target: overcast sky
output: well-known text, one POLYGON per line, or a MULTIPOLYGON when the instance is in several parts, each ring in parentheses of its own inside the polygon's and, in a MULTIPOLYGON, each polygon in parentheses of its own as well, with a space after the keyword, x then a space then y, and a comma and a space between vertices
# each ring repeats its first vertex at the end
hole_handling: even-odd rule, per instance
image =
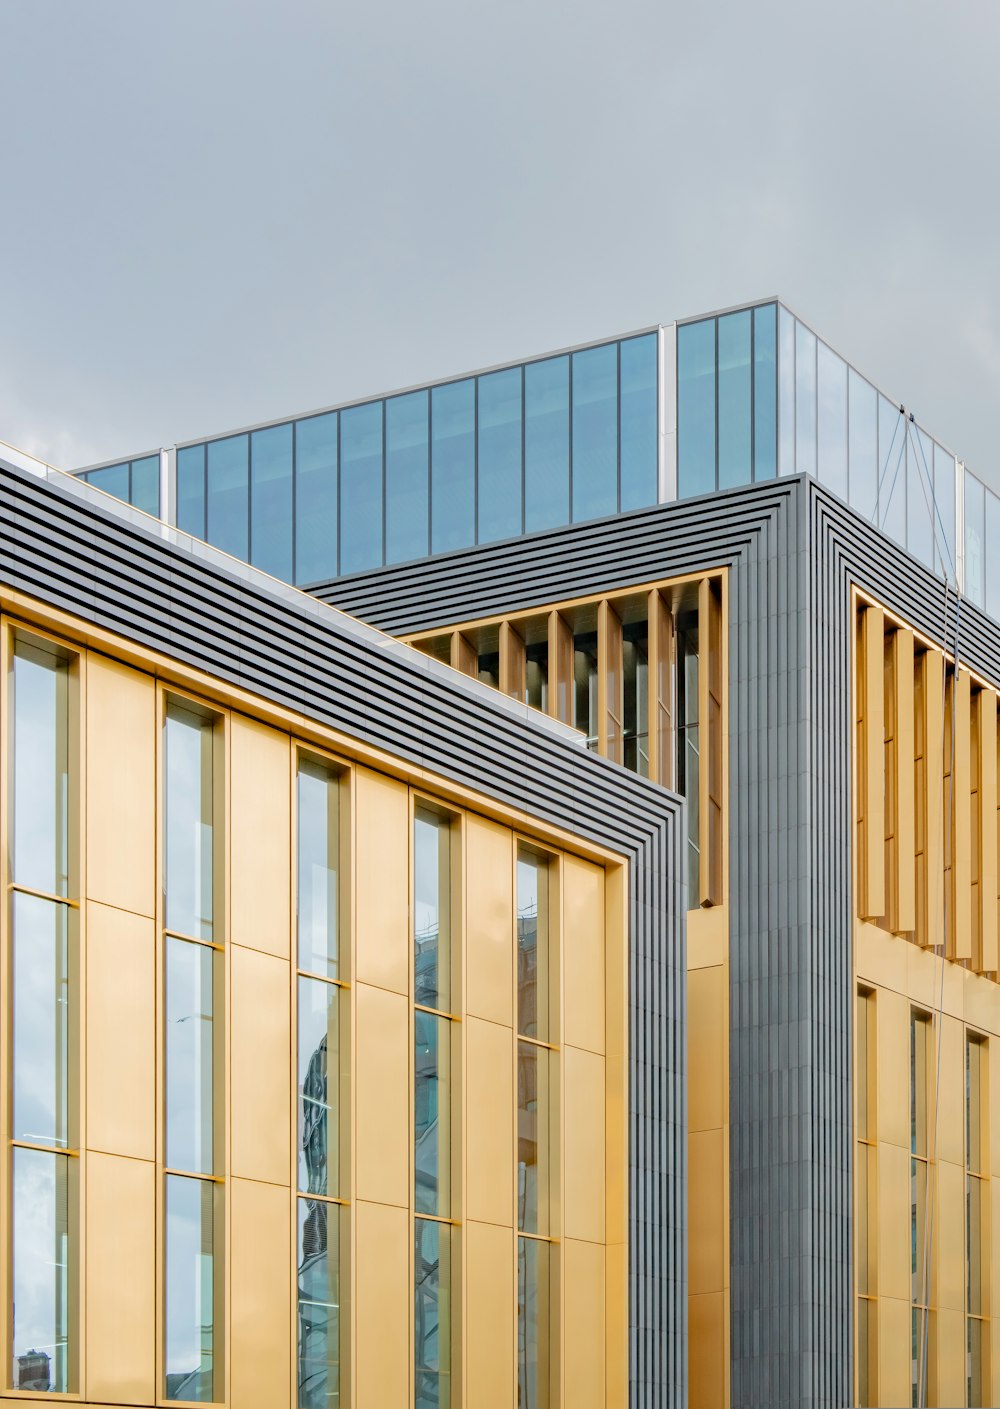
POLYGON ((1000 488, 996 406, 1000 384, 1000 6, 997 0, 614 1, 433 0, 420 4, 319 0, 0 0, 3 113, 0 123, 0 438, 67 468, 776 293, 989 481, 1000 488))

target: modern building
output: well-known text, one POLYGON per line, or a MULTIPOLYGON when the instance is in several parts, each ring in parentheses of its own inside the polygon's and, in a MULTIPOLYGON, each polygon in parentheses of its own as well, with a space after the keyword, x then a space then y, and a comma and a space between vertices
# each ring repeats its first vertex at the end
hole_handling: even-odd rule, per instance
MULTIPOLYGON (((355 909, 391 875, 410 875, 406 980, 361 955, 378 934, 354 914, 350 1020, 361 1034, 364 984, 386 989, 414 1011, 407 1055, 408 1254, 381 1268, 380 1295, 408 1296, 400 1379, 365 1383, 363 1287, 379 1244, 364 1241, 362 1209, 403 1205, 354 1183, 337 1212, 341 1267, 351 1267, 340 1334, 345 1404, 570 1406, 621 1402, 701 1406, 986 1405, 1000 1396, 1000 1076, 997 811, 1000 569, 985 549, 1000 521, 1000 500, 921 425, 774 300, 81 471, 88 484, 33 485, 116 560, 119 537, 143 545, 116 631, 128 643, 163 609, 157 652, 187 651, 212 680, 246 685, 254 701, 279 698, 290 757, 355 771, 353 738, 384 751, 380 766, 414 794, 405 851, 377 813, 373 864, 353 868, 355 909), (603 1151, 572 1136, 570 1009, 603 1000, 604 1046, 577 1044, 604 1062, 603 1151), (491 1151, 490 1168, 518 1171, 501 1221, 472 1199, 468 1127, 517 1103, 516 1160, 491 1151), (291 609, 370 645, 339 693, 310 626, 308 650, 287 623, 291 609), (483 968, 482 1008, 468 1007, 476 928, 493 913, 496 876, 504 877, 503 948, 518 973, 483 968), (538 1053, 497 1096, 485 1079, 508 1059, 473 1061, 474 1018, 538 1053), (603 1167, 604 1237, 569 1230, 570 1183, 603 1167), (465 921, 442 919, 443 861, 428 860, 443 808, 465 921), (502 1229, 514 1270, 497 1281, 475 1252, 478 1222, 502 1229), (508 827, 511 839, 469 871, 477 827, 466 812, 508 827), (628 1159, 627 1242, 612 1239, 616 1157, 628 1159), (450 1158, 442 1145, 442 1024, 450 1024, 450 1158), (566 879, 586 860, 604 884, 569 909, 566 879), (475 1336, 495 1304, 504 1309, 496 1368, 475 1336), (240 583, 240 607, 220 631, 216 583, 240 583), (654 856, 635 849, 650 807, 666 830, 654 856), (627 1071, 627 1103, 616 1118, 609 1083, 617 1052, 627 1071), (628 910, 615 973, 609 894, 628 910), (536 1155, 538 1119, 558 1124, 558 1154, 536 1155), (164 517, 166 527, 92 493, 96 487, 164 517), (522 865, 542 855, 544 880, 521 893, 522 865), (185 578, 180 614, 158 573, 185 578), (603 1251, 569 1269, 573 1238, 603 1251), (340 732, 317 753, 309 719, 340 732), (369 673, 371 659, 393 662, 391 687, 369 673), (450 923, 452 969, 442 978, 439 956, 450 923), (430 1362, 448 1339, 450 1378, 430 1362), (628 1001, 613 1033, 616 982, 628 1001)), ((330 1193, 303 1216, 285 1350, 297 1359, 285 1393, 311 1407, 313 1363, 330 1364, 330 1193)), ((311 1031, 291 1089, 301 1114, 285 1194, 290 1205, 331 1179, 330 1061, 337 1043, 329 1025, 311 1031)), ((271 810, 248 781, 230 816, 253 815, 259 866, 274 844, 290 879, 285 950, 229 933, 226 955, 244 945, 288 964, 302 924, 301 820, 269 834, 271 810)), ((242 1404, 238 1349, 209 1387, 157 1349, 155 1393, 205 1392, 242 1404)), ((366 1093, 359 1035, 340 1071, 343 1149, 361 1148, 366 1093)), ((220 1324, 237 1336, 238 1234, 231 1232, 220 1324)), ((162 1208, 170 1180, 200 1172, 161 1161, 154 1258, 167 1257, 162 1208)), ((157 1336, 170 1309, 169 1261, 150 1266, 157 1336)), ((87 560, 83 600, 103 627, 105 569, 87 560)), ((235 1167, 236 1146, 214 1155, 225 1184, 270 1177, 235 1167)), ((194 691, 275 728, 264 705, 228 705, 222 683, 194 691)), ((265 914, 278 863, 255 883, 252 908, 265 914)), ((38 1345, 23 1345, 24 1375, 39 1380, 38 1345)), ((158 684, 165 732, 178 689, 158 684)), ((153 839, 151 866, 164 868, 170 847, 153 839)), ((298 959, 298 982, 324 978, 298 959)))

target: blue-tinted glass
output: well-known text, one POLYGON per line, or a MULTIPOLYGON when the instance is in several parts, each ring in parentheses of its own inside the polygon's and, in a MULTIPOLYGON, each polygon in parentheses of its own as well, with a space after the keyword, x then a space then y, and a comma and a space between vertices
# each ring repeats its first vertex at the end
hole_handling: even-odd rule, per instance
POLYGON ((429 530, 428 485, 428 393, 423 391, 389 399, 386 403, 386 563, 397 563, 427 555, 429 530))
POLYGON ((567 356, 525 365, 525 530, 529 532, 565 524, 569 521, 569 364, 567 356))
POLYGON ((849 408, 849 499, 852 506, 870 522, 874 522, 876 517, 878 482, 878 451, 877 396, 875 389, 852 369, 849 369, 848 382, 849 408))
POLYGON ((295 581, 301 584, 320 582, 335 577, 337 570, 337 413, 331 413, 300 420, 295 427, 295 581))
POLYGON ((779 305, 779 474, 795 474, 795 319, 785 308, 779 305))
POLYGON ((160 459, 158 455, 132 462, 131 471, 131 502, 133 506, 155 516, 160 514, 159 498, 160 459))
POLYGON ((657 365, 657 337, 655 333, 620 343, 620 506, 623 511, 656 504, 658 496, 658 465, 657 442, 658 410, 657 365))
POLYGON ((776 338, 777 314, 776 305, 768 305, 753 310, 754 345, 754 480, 772 479, 776 473, 777 449, 777 361, 776 338))
POLYGON ((967 470, 965 476, 965 540, 964 593, 971 601, 980 606, 984 606, 985 546, 985 487, 967 470))
POLYGON ((518 535, 522 530, 522 374, 519 367, 484 375, 478 382, 478 543, 486 543, 518 535))
POLYGON ((796 367, 795 388, 795 433, 796 473, 816 474, 816 336, 802 324, 796 321, 795 327, 796 367))
POLYGON ((472 545, 475 540, 475 383, 472 379, 433 388, 431 396, 431 420, 432 438, 431 461, 431 551, 435 553, 472 545))
POLYGON ((290 423, 254 432, 251 437, 251 559, 254 565, 284 581, 292 580, 292 491, 293 431, 290 423))
POLYGON ((340 573, 349 573, 380 566, 383 559, 382 526, 382 401, 349 408, 341 413, 340 474, 340 573))
POLYGON ((718 323, 718 480, 720 489, 748 483, 751 479, 751 318, 749 309, 719 318, 718 323))
POLYGON ((906 483, 905 422, 897 407, 879 394, 878 401, 878 434, 879 484, 878 488, 879 524, 896 542, 905 546, 906 512, 906 483))
MULTIPOLYGON (((995 620, 1000 621, 1000 553, 990 553, 986 559, 985 584, 985 608, 995 620)), ((984 526, 986 543, 1000 544, 1000 498, 987 490, 985 494, 985 522, 984 526)))
POLYGON ((177 526, 181 530, 199 538, 205 539, 205 444, 199 445, 178 449, 176 459, 177 526))
POLYGON ((87 477, 91 486, 120 499, 129 502, 129 467, 128 462, 104 468, 90 472, 87 477))
POLYGON ((939 445, 934 444, 933 468, 936 505, 936 532, 944 541, 943 555, 945 575, 953 577, 955 572, 956 552, 956 482, 954 457, 939 445))
POLYGON ((248 558, 249 506, 248 457, 248 436, 242 435, 207 443, 207 541, 244 561, 248 558))
POLYGON ((817 415, 818 475, 823 484, 846 500, 848 495, 847 374, 847 364, 821 341, 817 349, 817 415))
POLYGON ((924 461, 930 462, 931 443, 915 425, 907 423, 907 545, 910 552, 928 567, 934 568, 937 560, 935 549, 931 510, 932 488, 924 461))
POLYGON ((679 326, 677 330, 678 401, 677 410, 678 461, 678 496, 683 497, 709 492, 716 488, 716 440, 715 319, 679 326))
POLYGON ((618 421, 617 388, 617 344, 611 344, 573 354, 572 364, 572 515, 574 522, 609 515, 617 512, 617 443, 618 421))

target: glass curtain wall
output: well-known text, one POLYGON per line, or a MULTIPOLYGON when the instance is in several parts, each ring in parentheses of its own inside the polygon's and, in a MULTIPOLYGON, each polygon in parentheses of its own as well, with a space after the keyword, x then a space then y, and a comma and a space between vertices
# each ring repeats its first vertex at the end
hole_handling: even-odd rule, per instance
POLYGON ((296 1376, 298 1409, 337 1409, 341 1402, 342 1268, 348 1225, 349 1189, 342 1112, 348 1108, 344 1088, 347 1067, 340 1057, 346 1046, 348 946, 340 943, 340 775, 325 763, 300 756, 296 776, 297 1147, 296 1252, 297 1318, 296 1376))
POLYGON ((966 1132, 966 1299, 967 1406, 983 1406, 989 1399, 989 1388, 983 1365, 988 1364, 990 1322, 987 1318, 986 1275, 989 1253, 988 1241, 990 1184, 988 1174, 988 1103, 986 1099, 988 1064, 988 1048, 985 1041, 967 1035, 966 1044, 965 1122, 966 1132))
POLYGON ((930 1272, 926 1255, 930 1234, 928 1203, 932 1173, 930 1155, 929 1062, 930 1058, 931 1026, 929 1015, 911 1009, 910 1035, 911 1261, 911 1401, 914 1406, 927 1404, 931 1359, 933 1352, 933 1321, 930 1304, 930 1272))
POLYGON ((222 994, 223 927, 217 903, 216 742, 219 720, 190 702, 171 698, 166 705, 163 740, 164 930, 163 934, 165 1130, 165 1197, 164 1398, 208 1403, 221 1398, 222 1277, 217 1254, 223 1223, 222 1114, 217 1094, 221 1078, 221 1013, 216 1013, 217 996, 222 994))
POLYGON ((84 472, 77 477, 83 481, 155 517, 159 517, 161 513, 160 482, 160 458, 158 454, 84 472))
POLYGON ((76 1207, 78 1178, 77 1035, 77 877, 74 820, 76 780, 71 767, 71 662, 45 642, 15 638, 10 670, 8 736, 12 764, 9 803, 9 890, 11 1067, 8 1088, 12 1184, 9 1243, 12 1306, 12 1386, 21 1391, 71 1393, 77 1390, 78 1242, 76 1207))

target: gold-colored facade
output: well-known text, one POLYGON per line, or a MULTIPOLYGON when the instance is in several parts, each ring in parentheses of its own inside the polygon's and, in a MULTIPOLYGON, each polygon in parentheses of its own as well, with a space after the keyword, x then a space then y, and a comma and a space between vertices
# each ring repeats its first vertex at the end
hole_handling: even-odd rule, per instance
POLYGON ((0 628, 3 832, 10 839, 35 814, 15 767, 17 748, 37 747, 20 655, 43 673, 55 713, 57 799, 24 845, 46 849, 45 828, 58 830, 64 879, 46 890, 22 878, 16 846, 4 845, 0 1210, 3 1215, 1 1400, 49 1399, 58 1360, 67 1398, 95 1406, 210 1402, 246 1409, 303 1404, 303 1361, 319 1346, 322 1403, 376 1409, 419 1405, 421 1376, 435 1383, 436 1403, 510 1409, 527 1374, 539 1408, 624 1409, 627 1397, 627 872, 622 860, 213 679, 10 593, 0 628), (63 959, 28 996, 59 1013, 44 1044, 61 1135, 26 1128, 17 1061, 27 994, 14 915, 25 897, 58 910, 63 959), (34 1246, 14 1207, 23 1155, 60 1164, 53 1265, 35 1287, 21 1251, 34 1246), (324 790, 326 854, 304 869, 303 772, 324 790), (302 940, 307 909, 336 928, 336 963, 302 940), (175 1295, 170 1258, 184 1217, 195 1239, 175 1295), (415 829, 421 818, 437 832, 439 865, 422 871, 415 829), (45 1348, 23 1316, 34 1295, 61 1343, 45 1348), (421 988, 428 934, 448 991, 421 988), (302 1051, 307 1015, 319 1004, 323 1050, 302 1051), (170 1329, 192 1311, 195 1268, 198 1323, 186 1341, 170 1329), (198 1372, 176 1362, 175 1345, 197 1344, 198 1372), (430 1067, 422 1033, 434 1030, 443 1044, 430 1067), (417 1342, 420 1317, 433 1321, 433 1346, 417 1342), (524 873, 535 870, 534 900, 524 905, 524 873), (433 1244, 433 1293, 422 1286, 433 1244))

